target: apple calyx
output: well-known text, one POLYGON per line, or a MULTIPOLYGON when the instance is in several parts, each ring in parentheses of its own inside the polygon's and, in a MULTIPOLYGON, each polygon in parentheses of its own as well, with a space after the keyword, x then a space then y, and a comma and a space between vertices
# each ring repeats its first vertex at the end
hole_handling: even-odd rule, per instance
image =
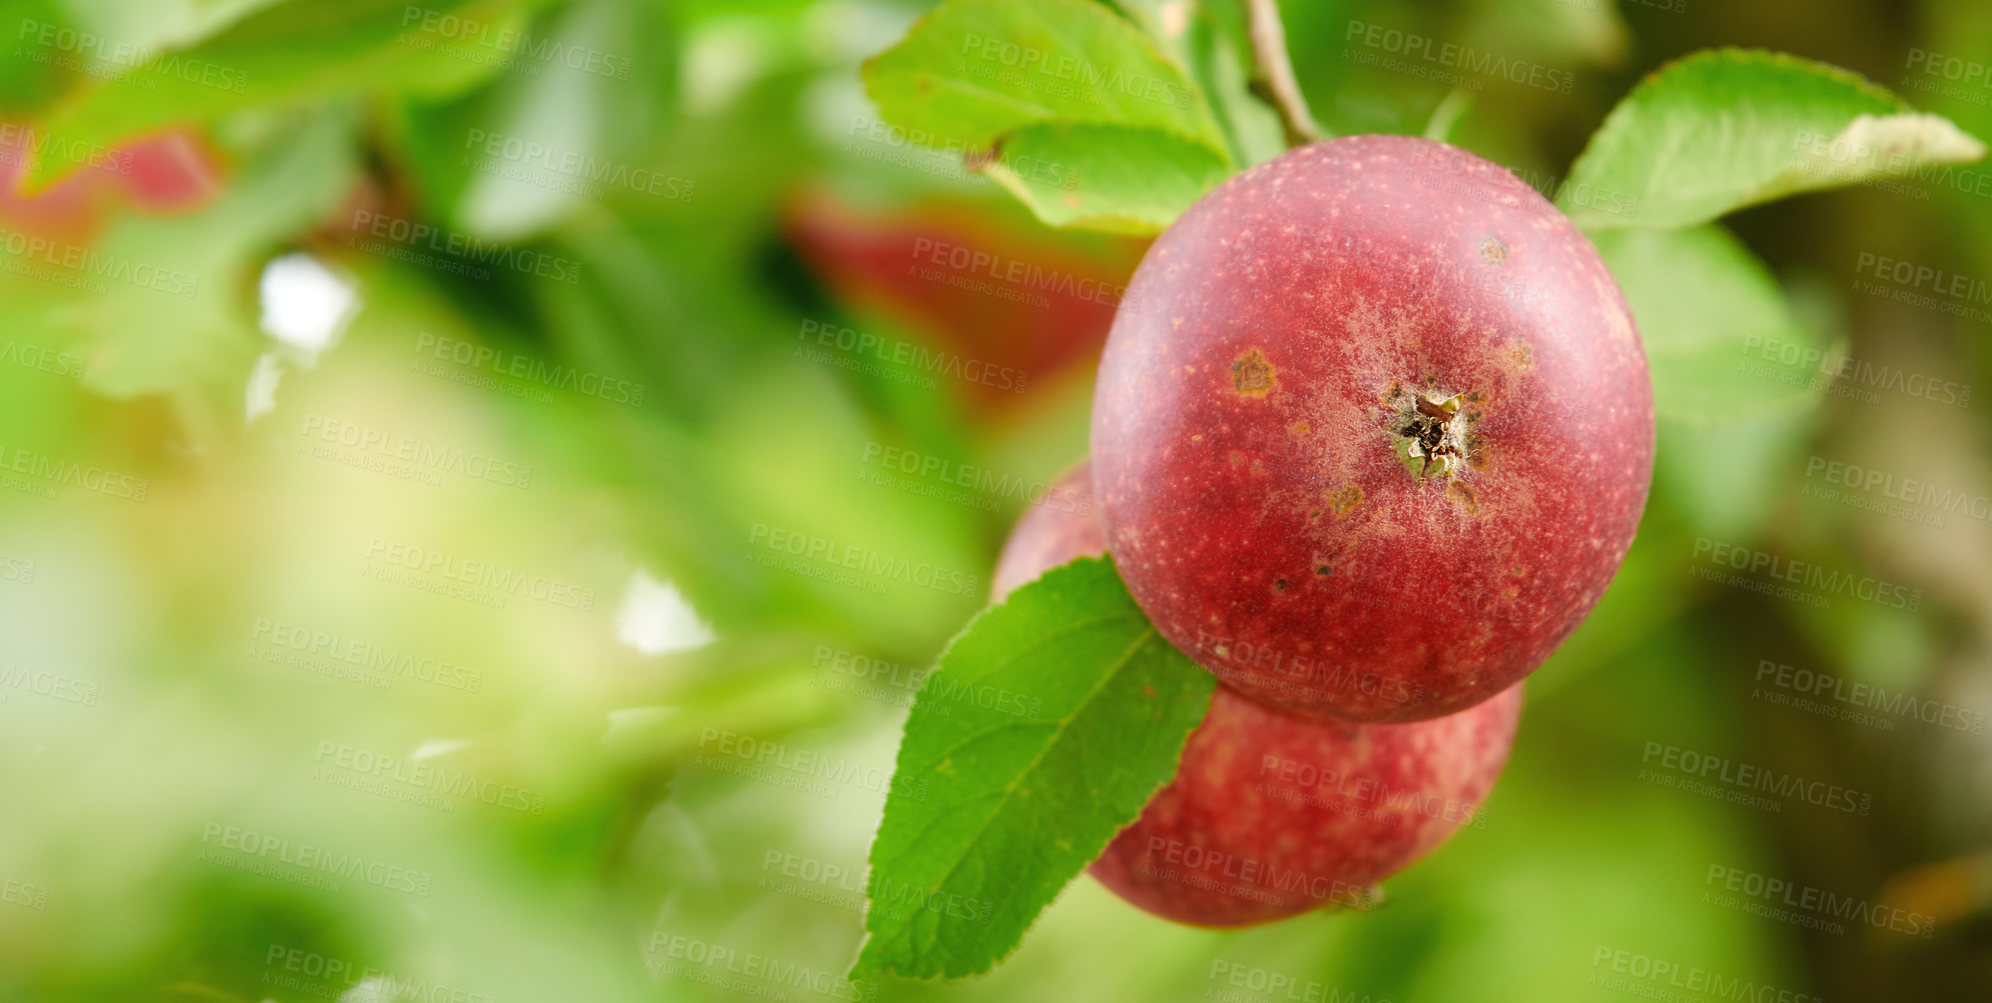
POLYGON ((1466 417, 1461 413, 1464 392, 1437 400, 1415 392, 1407 395, 1408 399, 1391 428, 1392 447, 1409 472, 1420 482, 1436 477, 1442 479, 1452 476, 1467 459, 1466 417))

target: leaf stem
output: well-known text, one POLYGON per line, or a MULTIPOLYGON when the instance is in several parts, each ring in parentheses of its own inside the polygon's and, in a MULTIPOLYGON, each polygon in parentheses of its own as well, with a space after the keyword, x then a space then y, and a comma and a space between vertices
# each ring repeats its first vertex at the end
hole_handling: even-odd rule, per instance
POLYGON ((1284 29, 1275 0, 1244 0, 1248 22, 1248 31, 1254 56, 1250 87, 1253 93, 1272 105, 1279 114, 1289 146, 1299 146, 1322 140, 1325 135, 1313 118, 1297 82, 1287 49, 1284 29))

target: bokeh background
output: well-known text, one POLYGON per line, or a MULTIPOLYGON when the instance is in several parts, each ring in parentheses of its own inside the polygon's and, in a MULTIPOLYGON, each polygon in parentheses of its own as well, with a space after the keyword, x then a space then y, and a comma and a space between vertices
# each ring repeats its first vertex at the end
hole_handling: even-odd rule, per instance
MULTIPOLYGON (((1983 1000, 1992 981, 1992 518, 1986 387, 1992 378, 1992 180, 1979 165, 1782 201, 1728 221, 1779 282, 1797 325, 1768 322, 1760 337, 1857 361, 1797 406, 1662 424, 1656 485, 1633 553, 1597 612, 1531 682, 1519 740, 1485 818, 1389 885, 1387 906, 1223 933, 1166 925, 1080 878, 992 976, 949 985, 845 981, 861 932, 864 864, 906 708, 934 654, 977 608, 1005 529, 1084 448, 1093 364, 1141 242, 1044 228, 981 176, 876 120, 856 67, 901 36, 922 5, 881 0, 351 0, 7 0, 0 15, 0 347, 0 999, 41 1001, 922 999, 1239 1000, 1983 1000), (1762 594, 1715 559, 1738 549, 1915 592, 1915 603, 1762 594), (1841 787, 1861 811, 1794 796, 1738 804, 1679 768, 1708 759, 1841 787), (1873 284, 1881 258, 1941 271, 1953 293, 1873 284), (922 570, 881 576, 790 550, 796 540, 922 570), (1911 479, 1967 499, 1945 510, 1911 479)), ((1992 138, 1992 9, 1980 3, 1465 0, 1445 4, 1283 3, 1300 84, 1333 133, 1441 129, 1549 193, 1613 102, 1663 61, 1709 45, 1767 46, 1844 66, 1992 138), (1569 92, 1491 78, 1438 82, 1370 60, 1352 24, 1379 24, 1567 73, 1569 92)))

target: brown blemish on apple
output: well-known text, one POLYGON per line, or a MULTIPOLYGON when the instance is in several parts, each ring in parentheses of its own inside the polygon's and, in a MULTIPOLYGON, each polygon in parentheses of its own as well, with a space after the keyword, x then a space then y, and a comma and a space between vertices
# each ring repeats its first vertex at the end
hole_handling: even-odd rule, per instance
POLYGON ((1276 375, 1275 369, 1258 349, 1249 349, 1234 360, 1231 367, 1234 390, 1240 395, 1260 398, 1264 398, 1274 386, 1276 375))
POLYGON ((1505 263, 1508 257, 1508 248, 1497 236, 1489 235, 1479 244, 1479 250, 1483 261, 1492 266, 1499 266, 1505 263))
POLYGON ((1478 506, 1475 494, 1471 487, 1456 480, 1449 483, 1448 488, 1448 493, 1460 502, 1465 509, 1471 514, 1478 514, 1478 506))
POLYGON ((1361 503, 1363 495, 1360 487, 1352 484, 1339 489, 1330 495, 1328 501, 1330 508, 1337 517, 1346 515, 1361 503))
POLYGON ((1514 363, 1516 369, 1524 371, 1533 367, 1533 351, 1526 342, 1517 340, 1507 353, 1509 360, 1514 363))

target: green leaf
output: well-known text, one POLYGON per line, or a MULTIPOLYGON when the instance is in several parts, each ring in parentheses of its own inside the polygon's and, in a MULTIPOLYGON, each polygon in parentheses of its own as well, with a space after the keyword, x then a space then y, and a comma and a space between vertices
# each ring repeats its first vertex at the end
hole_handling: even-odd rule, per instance
POLYGON ((1000 159, 983 168, 990 177, 1021 199, 1047 224, 1134 234, 1159 233, 1201 196, 1234 173, 1230 165, 1218 151, 1158 131, 1105 126, 1051 123, 1023 128, 1002 141, 1000 159))
POLYGON ((1917 112, 1898 97, 1849 71, 1779 53, 1725 49, 1698 52, 1647 77, 1614 109, 1573 166, 1561 203, 1574 221, 1587 228, 1692 226, 1740 208, 1800 192, 1842 186, 1880 175, 1905 173, 1923 165, 1977 161, 1986 147, 1941 116, 1917 112), (1636 199, 1636 211, 1616 213, 1591 205, 1597 192, 1614 194, 1609 204, 1636 199))
POLYGON ((1131 233, 1155 233, 1232 170, 1229 142, 1202 89, 1133 24, 1091 0, 948 0, 919 21, 900 43, 865 64, 866 84, 883 117, 921 144, 959 153, 1015 193, 1047 223, 1131 233))
POLYGON ((1817 402, 1833 357, 1791 313, 1781 290, 1762 263, 1722 227, 1712 224, 1681 230, 1620 229, 1595 232, 1592 236, 1625 295, 1643 339, 1654 386, 1656 413, 1663 418, 1713 425, 1801 409, 1817 402))
POLYGON ((1225 141, 1204 95, 1133 25, 1091 0, 948 0, 921 19, 900 43, 865 63, 866 86, 886 119, 914 133, 924 133, 981 148, 1023 125, 1054 120, 1157 128, 1223 150, 1225 141))
POLYGON ((872 849, 865 940, 852 977, 890 972, 914 978, 959 977, 984 972, 1013 949, 1044 906, 1127 825, 1174 772, 1188 735, 1206 711, 1215 680, 1161 638, 1122 586, 1110 559, 1082 559, 1052 570, 979 615, 951 642, 910 712, 881 826, 872 849))
MULTIPOLYGON (((339 3, 292 2, 261 9, 187 49, 134 56, 115 74, 83 85, 66 97, 43 123, 43 132, 68 144, 112 146, 125 139, 174 124, 207 123, 240 109, 321 97, 387 90, 440 94, 454 92, 488 77, 507 55, 481 41, 523 24, 523 13, 547 0, 431 0, 417 7, 402 0, 343 0, 339 3), (448 29, 425 30, 426 18, 448 15, 448 29)), ((42 158, 30 175, 30 186, 46 185, 72 166, 65 158, 42 158)))

